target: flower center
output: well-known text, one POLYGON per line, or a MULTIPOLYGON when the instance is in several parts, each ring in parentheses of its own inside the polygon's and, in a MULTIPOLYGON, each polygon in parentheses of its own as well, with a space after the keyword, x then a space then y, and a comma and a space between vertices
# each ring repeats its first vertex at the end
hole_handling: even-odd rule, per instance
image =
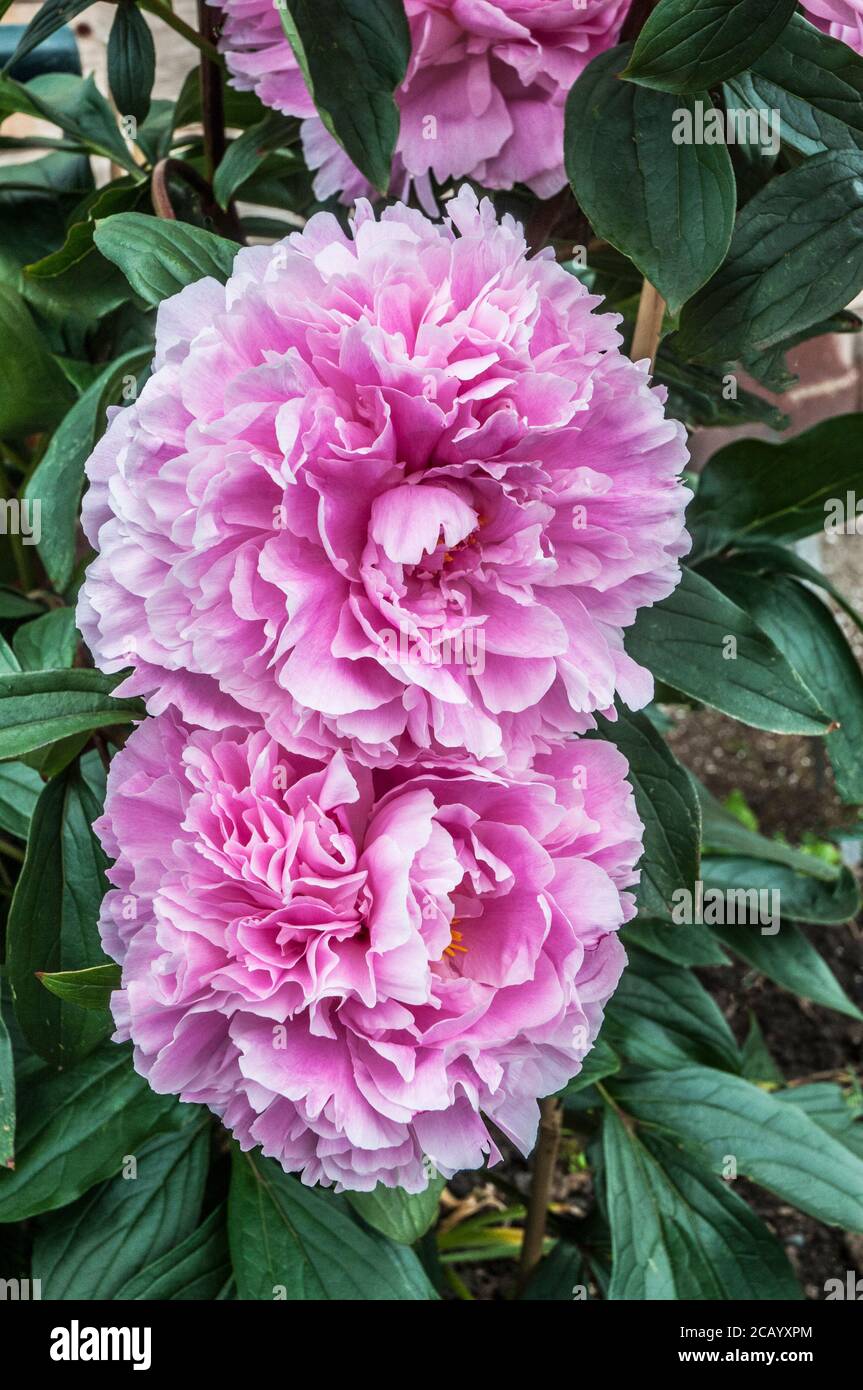
POLYGON ((467 953, 467 947, 460 944, 463 938, 463 933, 457 929, 455 924, 461 920, 457 917, 453 917, 451 927, 451 935, 450 944, 444 949, 444 954, 454 958, 457 953, 467 953))

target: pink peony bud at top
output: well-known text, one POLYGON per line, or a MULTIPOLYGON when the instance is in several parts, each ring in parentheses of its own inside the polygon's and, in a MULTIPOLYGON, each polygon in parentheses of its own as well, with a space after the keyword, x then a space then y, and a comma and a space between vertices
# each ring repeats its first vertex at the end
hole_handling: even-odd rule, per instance
POLYGON ((832 36, 843 41, 859 53, 863 53, 863 0, 800 0, 807 17, 819 28, 827 32, 832 36))
POLYGON ((146 695, 153 714, 173 703, 188 722, 212 728, 261 722, 284 746, 314 757, 340 747, 369 764, 394 763, 425 754, 526 766, 535 752, 593 725, 592 711, 610 709, 617 691, 633 707, 651 699, 652 678, 623 653, 623 632, 641 608, 667 596, 678 580, 687 492, 678 475, 686 459, 683 426, 664 417, 664 392, 650 388, 647 363, 635 365, 620 353, 616 316, 594 314, 598 301, 548 253, 528 260, 521 228, 466 190, 448 205, 456 231, 399 205, 375 219, 369 204, 360 204, 351 237, 326 213, 278 245, 241 250, 226 288, 205 278, 159 307, 155 369, 136 402, 116 413, 88 463, 83 525, 99 557, 89 566, 78 619, 98 665, 109 672, 136 667, 121 689, 146 695))
POLYGON ((429 767, 372 771, 337 753, 324 764, 286 753, 261 730, 192 731, 171 713, 143 722, 112 762, 104 814, 95 827, 114 865, 101 919, 102 943, 122 967, 122 988, 111 995, 118 1042, 132 1038, 136 1068, 156 1090, 210 1106, 246 1149, 256 1145, 304 1180, 365 1191, 379 1182, 421 1191, 433 1167, 447 1176, 498 1157, 487 1119, 526 1154, 535 1142, 539 1097, 558 1091, 581 1067, 626 960, 615 930, 635 914, 631 893, 642 833, 620 752, 598 739, 572 740, 520 776, 429 767))
MULTIPOLYGON (((401 125, 393 171, 393 192, 404 197, 411 179, 430 201, 429 174, 439 181, 469 176, 488 188, 507 189, 521 182, 545 199, 565 186, 563 155, 564 104, 570 88, 591 59, 616 44, 632 0, 405 0, 411 35, 411 55, 405 79, 396 96, 401 125)), ((264 105, 304 119, 302 138, 308 165, 318 171, 314 192, 322 200, 340 191, 347 202, 370 191, 368 184, 318 118, 272 0, 209 0, 225 12, 221 44, 235 88, 255 91, 264 105)))

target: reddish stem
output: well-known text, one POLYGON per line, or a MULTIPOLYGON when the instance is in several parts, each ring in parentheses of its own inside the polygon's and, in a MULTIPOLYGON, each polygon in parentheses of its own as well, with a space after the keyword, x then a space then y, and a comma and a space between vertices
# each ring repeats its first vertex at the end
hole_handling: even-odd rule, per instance
MULTIPOLYGON (((211 181, 226 149, 224 110, 224 99, 221 67, 206 54, 202 52, 199 70, 205 158, 207 177, 211 181)), ((198 26, 201 36, 216 48, 220 22, 219 12, 205 0, 197 0, 198 26)))

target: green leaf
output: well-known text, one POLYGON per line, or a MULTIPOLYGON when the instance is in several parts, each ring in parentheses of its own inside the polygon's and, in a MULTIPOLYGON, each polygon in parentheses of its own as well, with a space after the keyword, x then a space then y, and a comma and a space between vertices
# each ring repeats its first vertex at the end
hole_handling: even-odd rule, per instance
POLYGON ((135 348, 123 354, 105 368, 64 417, 27 484, 24 495, 31 500, 40 499, 42 532, 38 548, 41 559, 56 590, 63 592, 69 587, 75 562, 79 507, 84 479, 84 465, 105 427, 107 407, 115 401, 126 381, 135 380, 152 356, 151 349, 135 348))
POLYGON ((732 96, 742 101, 745 109, 779 111, 782 143, 807 156, 829 150, 863 148, 863 59, 847 44, 823 34, 798 14, 792 20, 777 42, 752 64, 751 71, 742 73, 729 84, 732 96))
POLYGON ((11 438, 51 428, 61 419, 72 400, 72 392, 63 374, 50 354, 24 301, 16 290, 0 281, 0 338, 7 346, 7 350, 0 354, 0 436, 11 438), (8 349, 14 343, 14 352, 8 349))
POLYGON ((27 839, 31 818, 43 785, 41 778, 36 771, 20 763, 0 765, 0 828, 23 840, 27 839))
MULTIPOLYGON (((268 112, 253 91, 238 91, 227 84, 223 91, 226 127, 244 129, 261 121, 268 112)), ((174 109, 173 128, 177 129, 201 123, 203 117, 199 70, 192 66, 184 79, 174 109)))
POLYGON ((757 926, 743 924, 731 927, 714 926, 713 933, 731 950, 761 973, 798 996, 862 1021, 863 1015, 847 995, 827 964, 800 928, 786 921, 776 935, 763 935, 757 926))
POLYGON ((817 1083, 788 1088, 775 1093, 777 1100, 800 1108, 817 1124, 835 1138, 859 1158, 863 1158, 863 1127, 859 1093, 845 1093, 840 1086, 827 1083, 817 1083))
POLYGON ((211 1301, 218 1298, 232 1276, 225 1221, 226 1212, 223 1204, 213 1211, 202 1224, 174 1249, 168 1251, 119 1287, 113 1296, 114 1301, 131 1300, 164 1301, 211 1301))
POLYGON ((120 1172, 126 1155, 135 1154, 150 1136, 179 1129, 184 1118, 181 1107, 174 1097, 158 1096, 133 1069, 130 1047, 107 1043, 73 1067, 57 1073, 45 1068, 23 1088, 20 1097, 15 1171, 0 1174, 0 1223, 17 1221, 68 1205, 96 1184, 120 1172))
POLYGON ((741 1049, 743 1065, 743 1075, 747 1080, 763 1084, 784 1083, 784 1078, 770 1052, 755 1014, 749 1010, 750 1025, 746 1039, 741 1049))
POLYGON ((359 1300, 410 1301, 433 1299, 437 1297, 413 1251, 360 1227, 349 1215, 350 1207, 331 1194, 309 1189, 274 1162, 254 1153, 241 1154, 235 1148, 228 1211, 229 1240, 239 1299, 268 1301, 278 1297, 292 1301, 319 1300, 355 1301, 359 1300))
POLYGON ((619 1072, 622 1064, 621 1059, 602 1032, 598 1037, 584 1059, 580 1070, 559 1094, 565 1109, 572 1098, 604 1078, 619 1072))
MULTIPOLYGON (((22 266, 36 257, 49 254, 65 237, 65 219, 72 215, 77 202, 86 195, 92 178, 86 154, 61 150, 33 160, 3 164, 0 168, 0 279, 23 291, 17 279, 22 266)), ((6 148, 6 142, 13 138, 0 135, 0 150, 6 148)))
POLYGON ((27 598, 16 590, 8 586, 0 584, 0 619, 9 619, 16 620, 39 615, 45 611, 42 605, 27 598))
POLYGON ((13 673, 21 670, 21 665, 13 650, 2 636, 0 636, 0 674, 4 674, 13 673))
POLYGON ((151 99, 148 115, 144 122, 139 123, 135 142, 144 155, 149 164, 153 165, 161 159, 169 157, 175 125, 176 104, 172 101, 160 98, 151 99))
POLYGON ((666 921, 644 920, 640 918, 624 928, 619 935, 625 946, 635 945, 676 965, 704 967, 728 964, 729 959, 708 930, 695 924, 676 924, 666 921))
POLYGON ((42 671, 62 669, 71 667, 76 655, 79 639, 75 624, 75 614, 73 609, 68 607, 55 609, 32 621, 22 625, 17 629, 13 641, 13 649, 22 669, 29 671, 42 671))
POLYGON ((847 803, 863 803, 863 674, 844 634, 826 605, 809 589, 792 579, 777 575, 760 579, 732 564, 717 562, 707 567, 706 576, 751 616, 776 644, 838 726, 829 733, 826 743, 840 797, 847 803))
POLYGON ((83 750, 88 740, 88 733, 83 733, 63 738, 57 742, 25 755, 23 760, 38 772, 43 781, 47 782, 61 773, 74 761, 83 750))
POLYGON ((863 616, 836 587, 827 576, 806 561, 794 551, 777 544, 747 544, 744 551, 735 557, 735 567, 760 576, 782 573, 804 580, 828 593, 840 609, 850 618, 857 628, 863 631, 863 616))
POLYGON ((831 881, 795 872, 780 864, 755 858, 705 855, 701 863, 701 872, 705 890, 714 889, 726 893, 749 894, 775 894, 776 898, 763 900, 768 910, 761 916, 771 917, 773 903, 781 904, 781 917, 819 925, 842 925, 854 917, 860 906, 860 893, 852 873, 843 867, 831 881))
POLYGON ((374 187, 385 194, 389 187, 392 159, 399 132, 399 114, 393 94, 404 78, 410 55, 410 32, 401 0, 286 0, 278 7, 284 27, 322 122, 374 187))
POLYGON ((109 86, 121 117, 131 115, 139 123, 143 123, 147 117, 155 74, 155 45, 148 25, 134 0, 121 0, 117 8, 109 35, 107 51, 107 70, 109 86))
POLYGON ((604 1032, 608 1040, 633 1063, 640 1066, 675 1068, 693 1061, 736 1072, 742 1067, 739 1051, 731 1030, 715 1002, 689 969, 671 964, 631 948, 629 964, 606 1010, 604 1032))
POLYGON ((687 523, 694 537, 693 555, 700 563, 731 544, 746 545, 778 540, 791 542, 824 529, 832 498, 844 504, 848 490, 863 494, 863 412, 828 418, 787 441, 774 443, 756 439, 743 439, 729 444, 714 454, 704 468, 695 497, 688 510, 687 523))
POLYGON ((101 902, 109 886, 104 872, 109 862, 91 828, 94 820, 101 814, 105 776, 95 752, 46 785, 34 812, 24 865, 19 876, 9 914, 7 938, 7 964, 19 1024, 30 1045, 47 1060, 59 1066, 86 1055, 111 1030, 111 1018, 64 1005, 63 1000, 42 987, 36 972, 78 971, 105 961, 97 927, 101 902))
POLYGON ((585 1284, 583 1255, 577 1246, 565 1240, 559 1240, 552 1250, 541 1260, 524 1292, 520 1296, 523 1301, 558 1301, 572 1303, 576 1286, 585 1284))
POLYGON ((644 714, 632 712, 619 705, 615 722, 597 716, 599 731, 602 737, 614 743, 626 757, 637 810, 644 827, 644 852, 639 864, 641 878, 636 893, 639 911, 649 917, 665 918, 670 916, 673 891, 695 881, 698 871, 700 836, 700 816, 697 799, 688 773, 674 757, 664 740, 644 714))
MULTIPOLYGON (((720 267, 731 240, 735 211, 735 183, 730 157, 725 144, 674 143, 675 111, 694 111, 694 99, 674 97, 617 80, 630 48, 624 45, 603 54, 591 62, 572 87, 567 101, 564 151, 567 174, 577 199, 597 235, 627 255, 667 301, 672 316, 720 267)), ((710 107, 708 95, 701 98, 710 107)))
POLYGON ((685 306, 674 345, 677 355, 706 362, 721 362, 765 351, 849 304, 863 285, 863 153, 853 150, 820 154, 774 179, 745 205, 738 218, 727 257, 715 277, 685 306))
MULTIPOLYGON (((69 233, 69 266, 54 273, 42 273, 49 266, 50 257, 25 266, 21 279, 21 288, 29 304, 39 317, 46 320, 56 336, 66 340, 68 334, 74 334, 73 341, 82 345, 87 334, 95 331, 106 317, 131 301, 129 286, 117 268, 108 263, 92 246, 93 223, 88 223, 78 235, 72 227, 69 233)), ((58 262, 67 255, 67 247, 61 247, 56 253, 58 262)))
POLYGON ((60 127, 70 138, 94 154, 105 156, 140 180, 143 175, 121 135, 108 102, 99 91, 91 74, 86 79, 67 73, 54 72, 40 75, 26 84, 19 83, 7 76, 0 76, 0 119, 16 111, 42 119, 60 127))
POLYGON ((117 682, 117 677, 108 677, 90 669, 75 669, 61 672, 28 672, 0 675, 0 760, 13 759, 74 735, 86 733, 106 726, 130 723, 143 717, 143 708, 138 701, 115 698, 110 693, 117 682))
POLYGON ((135 210, 146 196, 145 188, 128 177, 124 177, 94 192, 75 211, 75 220, 69 225, 60 248, 36 261, 30 261, 24 268, 25 291, 32 290, 34 282, 53 280, 80 263, 88 256, 93 256, 100 267, 102 276, 116 273, 109 270, 104 261, 94 249, 93 236, 96 221, 117 213, 135 210))
POLYGON ((638 37, 629 66, 622 75, 629 80, 666 92, 698 94, 749 67, 780 35, 795 11, 797 0, 662 0, 647 20, 638 37))
POLYGON ((753 858, 784 866, 799 874, 810 876, 828 883, 835 883, 840 876, 839 870, 816 856, 793 848, 779 840, 771 839, 748 828, 721 806, 697 779, 694 779, 702 811, 704 854, 713 856, 717 852, 743 858, 753 858))
POLYGON ((755 727, 778 733, 826 734, 832 721, 773 642, 748 615, 699 574, 684 567, 680 585, 666 600, 651 608, 643 609, 625 639, 628 654, 653 672, 654 676, 691 697, 755 727))
POLYGON ((262 121, 246 130, 230 144, 216 171, 213 183, 213 190, 220 207, 227 208, 236 191, 259 167, 267 155, 278 149, 295 143, 298 138, 298 123, 295 117, 286 117, 275 111, 270 111, 262 121))
POLYGON ((62 1210, 48 1215, 40 1223, 33 1247, 33 1276, 42 1280, 43 1296, 54 1300, 114 1300, 119 1290, 150 1263, 171 1252, 194 1231, 200 1214, 209 1160, 209 1125, 188 1123, 180 1132, 159 1135, 145 1143, 135 1155, 135 1176, 117 1175, 62 1210))
POLYGON ((693 1065, 673 1072, 657 1071, 634 1080, 609 1083, 616 1101, 637 1120, 667 1133, 716 1172, 722 1172, 728 1156, 735 1157, 738 1173, 771 1190, 801 1210, 826 1223, 863 1232, 863 1163, 800 1110, 781 1102, 776 1097, 731 1074, 693 1065))
POLYGON ((15 1086, 13 1053, 9 1033, 0 1011, 0 1170, 11 1167, 14 1161, 16 1120, 15 1115, 15 1086))
POLYGON ((206 230, 187 224, 130 212, 118 214, 96 223, 94 238, 96 246, 107 259, 117 265, 126 277, 133 291, 148 305, 156 305, 188 285, 209 275, 224 284, 231 272, 239 246, 206 230))
POLYGON ((725 367, 708 367, 693 363, 681 363, 666 344, 662 343, 657 358, 653 379, 668 389, 667 414, 691 427, 734 427, 750 423, 763 425, 770 429, 781 430, 787 428, 789 421, 772 403, 753 392, 743 389, 735 383, 735 394, 727 397, 725 367))
POLYGON ((410 1194, 400 1188, 390 1188, 379 1183, 371 1192, 349 1192, 345 1194, 349 1203, 368 1225, 390 1239, 404 1245, 412 1245, 434 1225, 438 1214, 440 1199, 446 1180, 439 1176, 432 1176, 424 1193, 410 1194))
POLYGON ((120 965, 109 963, 83 969, 50 973, 39 971, 37 975, 43 986, 60 999, 74 1004, 80 1008, 105 1011, 109 1009, 111 992, 120 989, 121 979, 120 965))
POLYGON ((50 36, 73 19, 91 4, 93 0, 46 0, 28 24, 11 57, 3 69, 4 75, 50 36))
POLYGON ((653 1134, 629 1131, 613 1111, 607 1112, 603 1126, 603 1153, 613 1255, 609 1300, 743 1300, 800 1299, 802 1295, 780 1244, 730 1187, 704 1170, 688 1156, 653 1134))

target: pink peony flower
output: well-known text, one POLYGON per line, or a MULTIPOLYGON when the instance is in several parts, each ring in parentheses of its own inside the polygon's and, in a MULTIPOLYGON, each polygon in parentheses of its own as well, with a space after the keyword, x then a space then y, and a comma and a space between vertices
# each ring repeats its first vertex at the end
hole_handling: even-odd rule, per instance
POLYGON ((832 36, 845 42, 859 53, 863 53, 863 0, 801 0, 802 5, 812 23, 832 36))
POLYGON ((430 754, 526 766, 536 750, 593 725, 593 710, 610 712, 616 691, 633 707, 649 701, 653 681, 623 651, 623 629, 678 582, 686 491, 677 475, 686 458, 683 427, 663 416, 664 393, 650 387, 647 362, 635 365, 620 353, 615 317, 592 313, 599 301, 547 254, 528 260, 520 227, 466 190, 448 206, 456 232, 398 205, 376 219, 362 202, 350 237, 325 213, 278 245, 241 250, 227 286, 203 279, 160 305, 154 371, 137 402, 117 412, 89 461, 83 525, 97 552, 79 601, 79 622, 99 667, 111 672, 135 665, 122 691, 146 694, 153 714, 174 703, 188 722, 210 728, 261 723, 284 747, 314 757, 340 746, 371 766, 430 754))
MULTIPOLYGON (((411 33, 411 56, 406 77, 397 95, 401 121, 392 189, 404 198, 410 180, 416 180, 426 206, 431 197, 429 173, 439 181, 469 176, 490 189, 508 189, 520 181, 544 198, 566 186, 563 159, 564 104, 569 90, 590 60, 617 43, 631 0, 436 0, 404 0, 411 33)), ((319 171, 314 190, 321 200, 341 191, 347 202, 371 190, 316 114, 272 0, 209 0, 226 12, 221 44, 235 88, 256 91, 263 104, 304 119, 303 140, 308 166, 319 171)))
POLYGON ((262 730, 191 731, 172 712, 141 724, 111 765, 105 813, 95 826, 108 854, 116 858, 100 924, 105 948, 123 967, 122 988, 111 996, 118 1041, 133 1040, 136 1067, 156 1091, 210 1106, 247 1149, 256 1145, 304 1180, 366 1191, 378 1181, 416 1191, 427 1186, 429 1162, 446 1175, 499 1157, 486 1118, 527 1154, 535 1139, 538 1097, 554 1092, 581 1068, 626 960, 615 930, 635 913, 630 893, 642 838, 622 755, 598 739, 575 741, 538 760, 535 772, 518 777, 474 769, 368 770, 337 752, 325 765, 283 752, 262 730))

